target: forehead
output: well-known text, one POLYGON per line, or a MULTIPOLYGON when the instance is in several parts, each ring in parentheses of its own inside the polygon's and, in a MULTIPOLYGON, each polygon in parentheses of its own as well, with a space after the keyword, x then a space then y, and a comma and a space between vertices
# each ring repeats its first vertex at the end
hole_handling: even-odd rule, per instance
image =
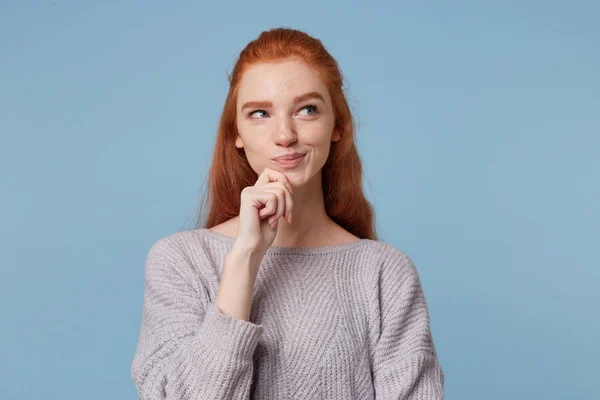
POLYGON ((243 102, 249 100, 255 100, 260 101, 264 100, 283 101, 290 100, 296 96, 313 91, 320 92, 329 103, 327 87, 316 72, 306 64, 301 61, 292 59, 278 62, 259 63, 248 68, 243 74, 239 84, 237 104, 239 105, 243 102))

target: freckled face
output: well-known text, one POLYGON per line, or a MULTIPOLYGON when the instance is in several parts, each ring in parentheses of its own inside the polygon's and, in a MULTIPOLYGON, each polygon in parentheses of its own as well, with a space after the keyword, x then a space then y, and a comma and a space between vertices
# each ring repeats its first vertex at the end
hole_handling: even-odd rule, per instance
POLYGON ((339 134, 333 134, 334 118, 331 100, 326 86, 317 74, 302 61, 291 59, 279 62, 260 63, 252 66, 244 73, 239 84, 236 108, 236 121, 238 133, 235 143, 237 148, 243 148, 250 165, 259 176, 266 167, 284 172, 294 187, 303 186, 320 171, 327 159, 332 141, 339 141, 339 134), (272 158, 293 152, 306 154, 297 165, 284 167, 276 163, 272 158))

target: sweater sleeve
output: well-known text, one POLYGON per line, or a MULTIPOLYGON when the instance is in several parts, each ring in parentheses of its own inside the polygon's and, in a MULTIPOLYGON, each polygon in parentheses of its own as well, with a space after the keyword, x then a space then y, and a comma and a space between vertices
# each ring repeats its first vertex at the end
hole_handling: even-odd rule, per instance
POLYGON ((147 400, 170 399, 176 400, 193 399, 248 399, 250 394, 253 365, 252 357, 264 326, 222 314, 215 304, 209 300, 207 292, 187 256, 177 247, 177 241, 167 236, 157 241, 148 252, 145 265, 145 280, 141 326, 136 350, 130 369, 131 376, 140 399, 147 400))
POLYGON ((377 400, 391 399, 404 400, 442 400, 444 396, 444 375, 437 356, 430 329, 429 313, 418 273, 410 258, 394 248, 392 252, 383 253, 387 255, 380 270, 377 294, 371 306, 371 322, 374 327, 373 344, 371 352, 373 381, 377 400))

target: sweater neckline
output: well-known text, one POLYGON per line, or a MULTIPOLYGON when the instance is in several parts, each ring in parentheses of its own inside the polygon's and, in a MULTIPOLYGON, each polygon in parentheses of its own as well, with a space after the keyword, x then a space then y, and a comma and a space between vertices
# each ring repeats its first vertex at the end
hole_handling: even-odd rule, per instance
MULTIPOLYGON (((272 246, 268 249, 266 254, 327 254, 345 251, 360 247, 370 241, 370 239, 359 238, 360 239, 345 243, 340 244, 314 247, 292 247, 272 246)), ((212 238, 232 246, 235 242, 235 238, 229 236, 206 228, 200 228, 197 230, 212 238)))

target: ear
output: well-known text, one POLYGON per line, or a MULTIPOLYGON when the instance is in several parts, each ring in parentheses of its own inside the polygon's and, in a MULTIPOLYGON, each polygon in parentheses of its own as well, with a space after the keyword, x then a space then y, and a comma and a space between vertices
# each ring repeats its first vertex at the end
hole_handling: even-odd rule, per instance
POLYGON ((341 136, 338 129, 335 129, 333 132, 331 140, 333 142, 337 142, 341 140, 341 136))
POLYGON ((236 137, 235 144, 236 148, 243 148, 244 146, 243 141, 242 141, 240 136, 239 135, 236 137))

